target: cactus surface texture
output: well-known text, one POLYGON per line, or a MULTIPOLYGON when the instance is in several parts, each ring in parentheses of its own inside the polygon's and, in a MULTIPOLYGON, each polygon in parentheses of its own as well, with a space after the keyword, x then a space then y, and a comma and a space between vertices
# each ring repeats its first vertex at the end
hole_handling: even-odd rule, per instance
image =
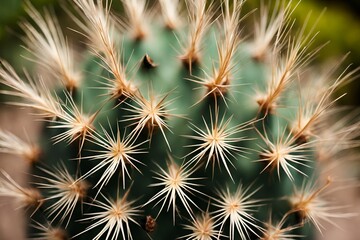
POLYGON ((305 26, 296 32, 291 14, 297 2, 276 1, 268 7, 264 4, 256 11, 244 12, 245 0, 224 0, 219 4, 203 0, 160 0, 156 1, 136 0, 121 0, 124 14, 115 13, 108 0, 69 0, 65 7, 74 24, 73 28, 84 46, 73 50, 69 39, 63 35, 64 26, 48 11, 39 12, 28 2, 25 8, 31 20, 21 23, 26 49, 39 72, 17 72, 4 59, 1 63, 0 82, 6 86, 2 90, 11 104, 34 109, 34 117, 45 122, 39 143, 30 143, 4 129, 0 130, 0 151, 21 156, 30 163, 31 175, 31 186, 20 186, 3 170, 0 179, 0 195, 15 198, 29 213, 29 238, 34 239, 148 239, 161 240, 184 239, 204 240, 221 239, 255 239, 272 240, 313 239, 316 232, 325 232, 327 227, 337 226, 336 219, 351 217, 354 213, 326 197, 331 192, 357 184, 347 179, 340 179, 327 173, 332 167, 352 161, 360 133, 358 113, 350 108, 338 107, 335 103, 342 95, 338 89, 355 78, 359 70, 340 69, 343 59, 323 69, 314 67, 314 59, 324 45, 317 46, 315 27, 305 26))

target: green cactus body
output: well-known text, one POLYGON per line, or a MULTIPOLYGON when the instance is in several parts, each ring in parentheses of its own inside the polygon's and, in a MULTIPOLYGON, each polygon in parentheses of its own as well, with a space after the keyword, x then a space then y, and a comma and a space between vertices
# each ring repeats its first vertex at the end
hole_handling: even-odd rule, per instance
MULTIPOLYGON (((40 82, 31 86, 38 91, 32 95, 10 81, 17 75, 5 64, 1 71, 1 81, 12 89, 10 94, 22 97, 24 101, 17 104, 38 108, 47 121, 40 147, 42 154, 34 164, 33 171, 35 186, 42 194, 32 216, 30 234, 41 239, 137 239, 274 239, 313 238, 310 226, 314 224, 320 230, 319 222, 346 215, 327 212, 323 205, 328 203, 320 198, 332 180, 324 184, 315 180, 319 174, 317 143, 324 142, 319 133, 328 123, 326 118, 335 107, 330 96, 339 85, 352 78, 354 72, 343 75, 336 81, 320 82, 321 87, 310 101, 304 94, 311 89, 310 81, 305 81, 307 65, 318 50, 308 53, 306 48, 313 42, 311 33, 291 36, 290 4, 282 4, 263 27, 262 44, 242 39, 241 29, 246 25, 241 12, 243 1, 224 1, 219 9, 220 15, 216 17, 215 7, 206 5, 205 1, 185 1, 187 9, 176 1, 161 1, 151 15, 145 8, 145 1, 124 0, 128 29, 117 33, 107 1, 73 0, 73 4, 81 17, 77 20, 89 42, 90 53, 84 53, 84 62, 72 65, 81 75, 81 81, 64 81, 64 88, 45 96, 40 82), (160 5, 164 18, 155 16, 160 5), (42 99, 48 98, 52 105, 42 100, 35 101, 36 96, 42 99), (188 38, 195 43, 191 51, 188 38)), ((68 66, 64 65, 63 71, 55 71, 59 79, 64 78, 68 66)), ((348 138, 349 144, 355 138, 348 138)))

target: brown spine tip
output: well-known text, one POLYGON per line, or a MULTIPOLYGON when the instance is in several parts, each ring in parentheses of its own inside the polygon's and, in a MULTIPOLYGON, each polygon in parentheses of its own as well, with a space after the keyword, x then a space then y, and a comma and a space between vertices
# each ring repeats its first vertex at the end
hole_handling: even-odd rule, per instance
POLYGON ((184 67, 191 73, 193 68, 198 66, 200 62, 200 61, 199 57, 195 56, 189 57, 191 56, 180 56, 180 59, 184 67))
POLYGON ((265 98, 267 97, 261 97, 263 98, 258 98, 256 101, 259 106, 259 110, 262 114, 264 116, 268 114, 275 114, 275 109, 276 111, 277 106, 275 102, 271 102, 271 103, 265 98))
POLYGON ((76 98, 77 94, 78 87, 74 85, 70 85, 68 84, 64 87, 66 87, 67 92, 70 92, 68 93, 72 96, 70 97, 76 98))
POLYGON ((296 139, 296 143, 300 145, 303 144, 307 143, 308 142, 310 137, 304 134, 299 135, 296 139))
POLYGON ((31 206, 36 208, 37 209, 43 205, 44 201, 44 199, 42 195, 38 189, 34 188, 30 188, 25 190, 26 192, 27 197, 23 200, 23 203, 27 206, 31 206))
POLYGON ((230 82, 228 78, 226 78, 226 79, 223 83, 219 84, 213 83, 215 82, 211 82, 205 85, 206 86, 209 93, 213 93, 208 96, 213 96, 214 98, 221 97, 222 97, 227 94, 228 91, 230 86, 230 82))
POLYGON ((255 52, 257 53, 253 53, 251 56, 251 59, 256 62, 259 63, 264 63, 266 59, 266 53, 264 52, 255 52))
POLYGON ((54 228, 54 230, 53 228, 49 234, 49 240, 69 240, 68 234, 67 233, 64 229, 58 228, 54 228))
POLYGON ((143 227, 144 228, 146 232, 150 233, 154 232, 154 229, 155 231, 157 225, 156 220, 157 219, 154 219, 151 215, 147 215, 145 219, 145 221, 143 227))
POLYGON ((146 40, 147 34, 144 30, 138 30, 135 34, 134 32, 133 38, 135 42, 140 42, 144 41, 145 38, 146 40))
POLYGON ((25 158, 30 164, 34 164, 38 162, 41 157, 42 153, 42 150, 37 146, 33 146, 30 151, 25 153, 25 158))
POLYGON ((309 133, 305 131, 297 131, 293 129, 290 129, 290 130, 292 133, 296 141, 296 144, 300 145, 309 142, 310 138, 311 138, 310 133, 309 133))
POLYGON ((166 30, 172 32, 176 30, 177 29, 177 25, 175 23, 168 21, 166 21, 164 26, 166 30))
POLYGON ((90 183, 84 180, 80 180, 71 186, 69 187, 71 188, 73 192, 77 193, 80 198, 81 199, 85 199, 87 195, 88 190, 90 187, 91 186, 90 183))
POLYGON ((150 70, 155 68, 159 65, 157 64, 155 64, 151 57, 147 54, 144 55, 146 56, 144 56, 141 64, 141 68, 145 70, 150 70))
POLYGON ((307 217, 306 218, 306 214, 305 212, 301 210, 298 210, 294 212, 295 220, 296 223, 299 224, 303 224, 305 221, 307 217))

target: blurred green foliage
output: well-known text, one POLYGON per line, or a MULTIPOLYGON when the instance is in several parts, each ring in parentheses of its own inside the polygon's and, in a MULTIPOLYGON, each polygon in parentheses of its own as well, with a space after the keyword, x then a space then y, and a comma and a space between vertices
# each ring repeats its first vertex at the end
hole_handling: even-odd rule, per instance
MULTIPOLYGON (((20 11, 21 13, 21 5, 22 1, 20 0, 16 0, 10 1, 2 0, 0 3, 2 7, 0 9, 0 22, 3 23, 16 19, 19 14, 20 11)), ((3 34, 3 31, 2 32, 3 34)))
MULTIPOLYGON (((309 28, 313 24, 317 22, 316 28, 320 32, 316 38, 316 41, 320 43, 330 42, 319 54, 319 60, 323 62, 327 60, 335 58, 339 59, 348 52, 350 52, 349 56, 346 60, 344 66, 352 64, 350 69, 360 66, 360 11, 358 16, 351 14, 347 9, 334 5, 327 7, 322 17, 321 14, 324 10, 325 3, 319 4, 317 1, 311 0, 306 1, 302 1, 297 8, 293 15, 296 19, 300 19, 298 25, 304 22, 308 14, 310 8, 311 12, 309 23, 309 28)), ((345 87, 344 91, 349 94, 339 101, 344 104, 353 104, 360 105, 360 99, 358 95, 360 92, 360 79, 358 78, 354 81, 345 87)))

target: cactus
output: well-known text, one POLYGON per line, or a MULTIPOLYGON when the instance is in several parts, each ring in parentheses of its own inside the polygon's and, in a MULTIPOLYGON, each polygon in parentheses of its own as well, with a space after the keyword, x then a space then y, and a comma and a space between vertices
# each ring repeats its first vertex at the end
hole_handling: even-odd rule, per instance
POLYGON ((356 77, 358 70, 346 70, 336 76, 342 60, 322 71, 310 65, 323 46, 316 47, 314 29, 294 31, 291 15, 294 3, 277 1, 274 7, 261 6, 259 19, 252 23, 249 16, 242 11, 245 0, 223 0, 220 6, 201 0, 173 1, 161 0, 151 6, 144 0, 121 0, 126 14, 117 18, 111 11, 110 1, 71 0, 67 11, 79 28, 81 40, 86 42, 87 49, 76 55, 62 32, 60 25, 47 10, 42 15, 28 3, 25 7, 33 22, 22 22, 26 47, 31 54, 31 60, 41 66, 43 77, 33 77, 27 73, 20 75, 4 60, 1 65, 0 80, 7 87, 2 93, 12 96, 11 104, 33 108, 36 116, 45 122, 41 141, 36 144, 29 143, 2 129, 0 133, 0 152, 18 154, 31 163, 32 173, 31 187, 19 186, 4 170, 0 179, 0 195, 13 197, 31 212, 29 223, 29 236, 38 239, 264 239, 312 239, 315 231, 325 231, 324 222, 336 225, 335 219, 353 216, 351 211, 329 201, 324 195, 334 190, 339 180, 329 175, 324 181, 324 165, 340 162, 347 163, 358 143, 355 139, 359 136, 357 112, 334 105, 338 98, 333 95, 339 88, 356 77), (254 31, 251 38, 245 37, 248 30, 254 31), (82 62, 76 59, 77 55, 82 56, 82 62), (56 79, 54 84, 46 79, 56 79))

